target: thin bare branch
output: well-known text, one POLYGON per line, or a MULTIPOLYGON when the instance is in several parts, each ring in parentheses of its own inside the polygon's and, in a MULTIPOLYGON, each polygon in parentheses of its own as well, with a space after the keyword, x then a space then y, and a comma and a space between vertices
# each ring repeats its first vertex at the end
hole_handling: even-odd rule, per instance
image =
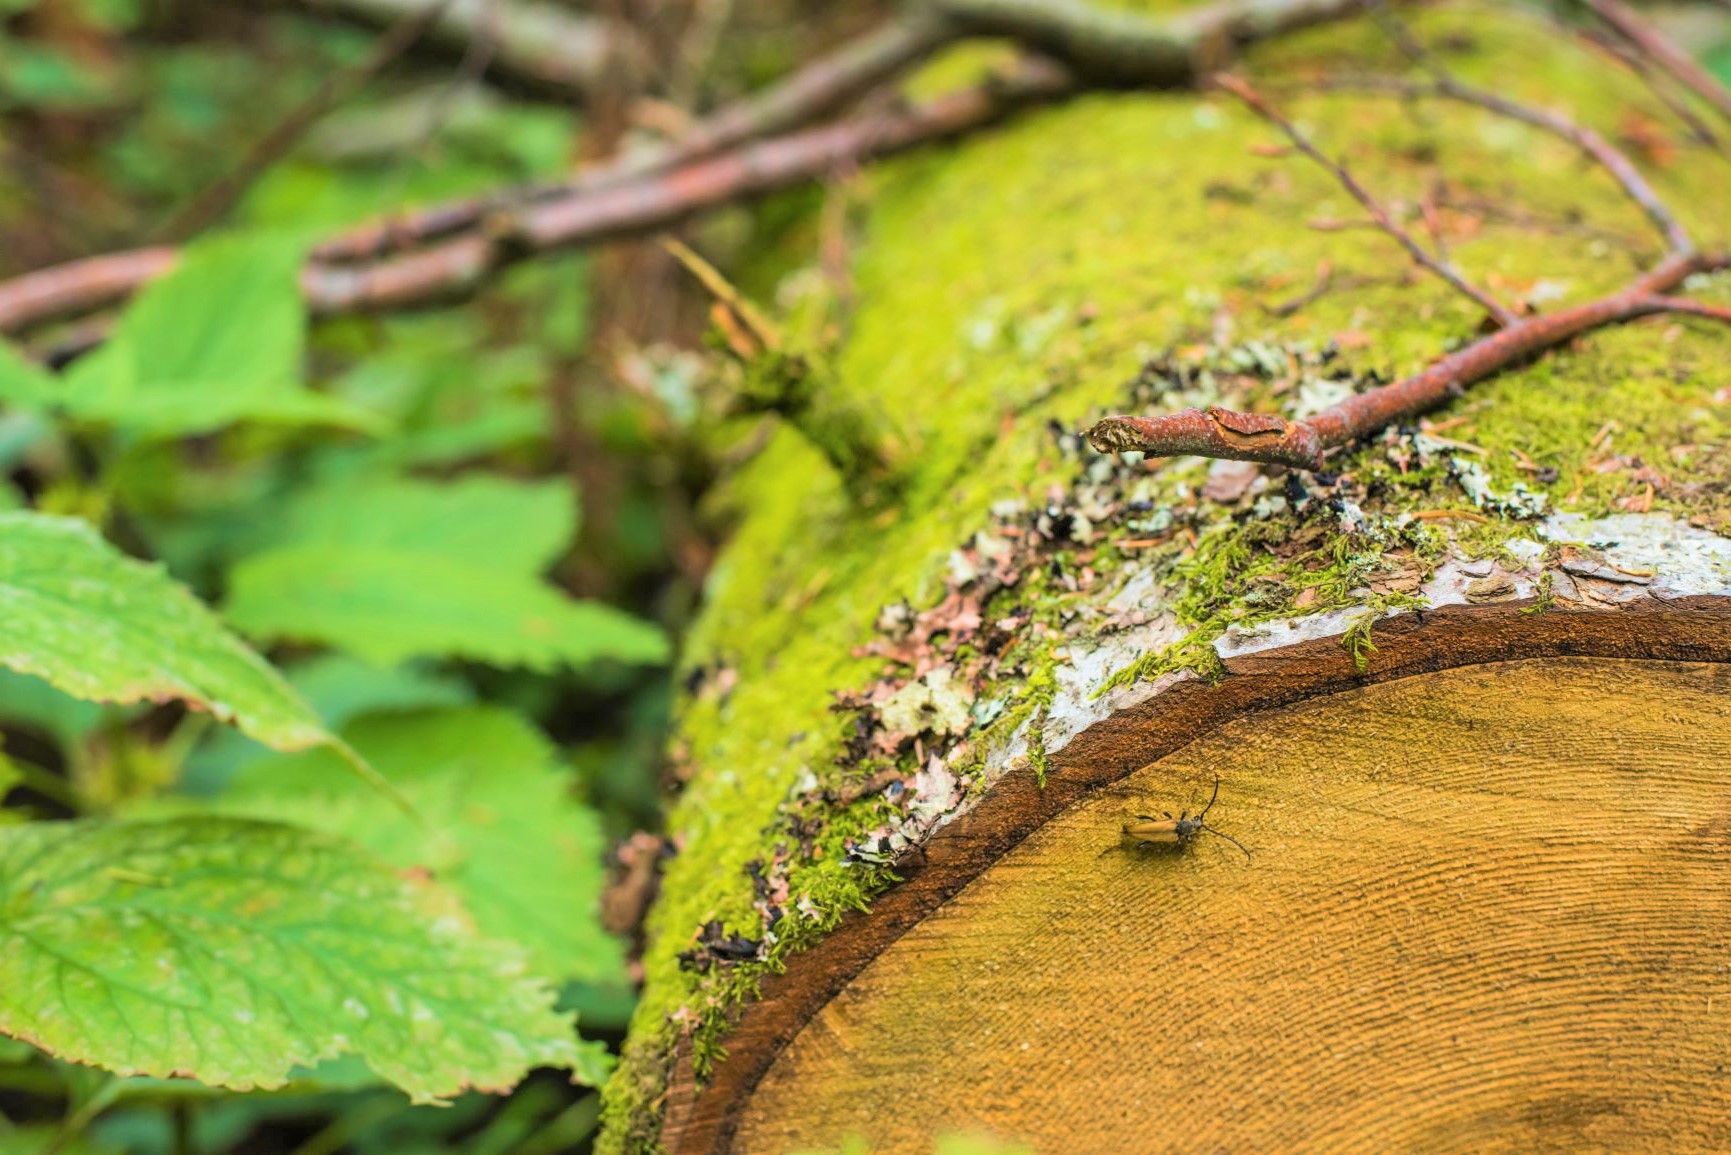
POLYGON ((836 110, 935 50, 954 36, 953 26, 929 16, 916 15, 881 27, 816 60, 776 84, 715 111, 672 144, 620 155, 561 181, 438 206, 364 226, 321 244, 313 253, 315 260, 330 262, 370 260, 398 249, 435 240, 478 224, 488 213, 510 206, 591 193, 712 156, 745 142, 799 129, 836 110))
POLYGON ((312 95, 288 113, 252 145, 233 168, 205 188, 157 230, 156 237, 166 241, 180 241, 197 234, 220 220, 267 168, 287 154, 322 117, 349 98, 407 51, 435 23, 454 0, 437 0, 423 7, 406 9, 380 38, 369 55, 353 66, 326 78, 312 95))
POLYGON ((1526 123, 1569 141, 1604 168, 1665 238, 1668 252, 1692 252, 1696 248, 1689 235, 1630 159, 1596 132, 1554 112, 1531 108, 1447 78, 1424 83, 1393 78, 1359 77, 1333 80, 1330 87, 1382 93, 1408 98, 1448 99, 1482 108, 1497 115, 1526 123))
MULTIPOLYGON (((982 86, 951 93, 922 104, 884 109, 820 128, 753 143, 712 158, 603 189, 591 195, 529 206, 488 216, 482 226, 387 260, 359 266, 310 261, 301 276, 302 292, 313 312, 322 315, 420 306, 469 293, 489 275, 508 264, 550 250, 638 235, 667 227, 703 210, 825 176, 836 168, 953 137, 987 125, 1024 106, 1061 97, 1073 88, 1067 72, 1047 62, 1028 60, 1017 72, 982 86)), ((80 314, 118 300, 174 267, 177 250, 158 247, 66 264, 0 283, 0 333, 14 333, 44 321, 80 314)))
MULTIPOLYGON (((1082 83, 1177 87, 1194 85, 1205 63, 1236 47, 1357 12, 1361 0, 1223 0, 1177 15, 1154 17, 1102 10, 1079 0, 919 0, 912 21, 867 39, 734 111, 717 114, 684 143, 648 162, 634 157, 595 168, 557 186, 520 188, 437 206, 342 235, 316 249, 302 278, 311 304, 318 312, 415 306, 472 288, 496 269, 548 246, 584 243, 662 227, 681 216, 717 205, 716 188, 741 197, 828 172, 837 164, 971 131, 1020 106, 1075 90, 1073 83, 1011 81, 1001 93, 984 89, 947 98, 943 108, 895 109, 776 142, 761 138, 778 124, 803 123, 862 92, 957 35, 997 35, 1043 46, 1085 73, 1082 83)), ((88 311, 123 296, 172 264, 173 252, 139 251, 0 281, 0 335, 88 311)), ((520 29, 510 18, 531 6, 513 2, 500 32, 501 60, 520 29)), ((455 0, 472 20, 479 0, 455 0)), ((380 0, 394 8, 411 0, 380 0)))
POLYGON ((1673 254, 1619 293, 1549 314, 1527 318, 1483 338, 1406 379, 1358 394, 1301 422, 1213 407, 1150 417, 1122 415, 1105 418, 1086 432, 1090 445, 1102 452, 1140 452, 1155 456, 1193 455, 1277 464, 1304 469, 1321 469, 1326 453, 1441 405, 1469 386, 1588 331, 1660 313, 1681 313, 1731 321, 1731 310, 1663 295, 1694 272, 1727 267, 1731 258, 1673 254))
POLYGON ((1688 315, 1731 323, 1731 306, 1721 306, 1686 298, 1663 296, 1654 299, 1663 306, 1666 312, 1688 315))
POLYGON ((72 261, 15 277, 0 284, 0 333, 15 333, 49 320, 80 315, 124 299, 140 286, 169 272, 178 261, 178 251, 170 246, 153 246, 72 261))
POLYGON ((1558 113, 1535 109, 1459 82, 1387 7, 1383 0, 1363 0, 1366 8, 1405 55, 1432 77, 1434 84, 1429 94, 1413 86, 1402 85, 1399 90, 1408 95, 1436 95, 1479 107, 1501 116, 1537 127, 1572 143, 1605 169, 1664 235, 1670 252, 1692 253, 1695 246, 1684 229, 1628 157, 1595 132, 1558 113))
POLYGON ((1594 29, 1583 32, 1582 40, 1593 49, 1633 73, 1656 99, 1683 123, 1689 134, 1696 142, 1710 148, 1722 150, 1724 146, 1717 135, 1687 102, 1686 98, 1674 92, 1669 85, 1676 80, 1668 74, 1657 73, 1647 60, 1609 31, 1594 29))
POLYGON ((1401 245, 1415 262, 1482 307, 1502 326, 1514 325, 1516 316, 1487 292, 1471 284, 1448 262, 1430 253, 1392 219, 1385 209, 1365 190, 1345 167, 1326 156, 1299 129, 1276 110, 1258 93, 1240 78, 1227 74, 1214 76, 1214 83, 1232 94, 1258 114, 1280 129, 1297 148, 1329 173, 1367 212, 1378 227, 1401 245))
MULTIPOLYGON (((704 119, 667 149, 636 162, 637 173, 684 163, 714 155, 743 142, 796 129, 834 111, 917 62, 956 37, 956 27, 941 19, 917 12, 857 38, 827 56, 805 66, 773 86, 723 108, 704 119)), ((595 187, 597 182, 592 174, 584 187, 595 187)), ((625 176, 633 166, 621 165, 625 176)))
POLYGON ((1622 0, 1585 0, 1589 7, 1608 25, 1627 40, 1638 50, 1731 121, 1731 93, 1687 53, 1650 25, 1622 0))
POLYGON ((803 127, 847 104, 949 42, 964 36, 1004 36, 1029 45, 1068 64, 1086 82, 1176 88, 1198 82, 1199 61, 1239 46, 1356 12, 1362 0, 1221 0, 1176 17, 1160 18, 1099 8, 1081 0, 925 0, 904 17, 838 48, 764 91, 713 112, 674 144, 617 157, 558 182, 438 206, 359 228, 320 245, 313 258, 328 262, 369 260, 473 228, 492 211, 544 201, 579 197, 720 153, 744 142, 803 127))
MULTIPOLYGON (((984 86, 953 93, 923 104, 869 113, 825 127, 753 143, 709 159, 599 190, 591 195, 530 206, 489 217, 483 227, 432 246, 371 265, 350 267, 313 263, 302 274, 302 289, 313 310, 319 314, 410 307, 469 291, 499 267, 534 254, 654 231, 716 206, 824 176, 839 166, 889 154, 977 129, 1029 103, 1053 99, 1071 90, 1069 75, 1054 66, 1030 61, 1014 75, 984 86)), ((4 285, 0 285, 0 332, 7 327, 4 285)))

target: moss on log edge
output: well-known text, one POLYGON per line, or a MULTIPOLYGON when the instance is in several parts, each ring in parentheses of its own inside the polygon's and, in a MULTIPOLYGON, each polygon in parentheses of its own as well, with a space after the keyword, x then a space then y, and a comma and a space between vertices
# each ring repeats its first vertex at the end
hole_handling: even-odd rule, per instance
MULTIPOLYGON (((1043 518, 1050 502, 1083 510, 1100 491, 1153 512, 1100 522, 1081 541, 1052 546, 985 615, 1021 614, 1013 655, 980 679, 958 662, 954 676, 981 710, 947 764, 971 800, 1035 785, 1017 758, 1064 750, 1098 719, 1287 654, 1310 635, 1351 676, 1388 677, 1413 618, 1388 609, 1423 606, 1441 567, 1458 563, 1460 613, 1504 619, 1592 616, 1618 603, 1687 597, 1614 548, 1570 556, 1618 511, 1665 511, 1652 530, 1693 550, 1730 529, 1723 327, 1688 319, 1603 330, 1483 384, 1437 415, 1451 442, 1411 430, 1355 448, 1338 465, 1355 486, 1295 499, 1290 475, 1264 474, 1236 498, 1210 499, 1208 463, 1179 458, 1158 469, 1108 471, 1064 443, 1104 414, 1212 404, 1292 415, 1306 388, 1279 388, 1276 375, 1353 387, 1415 371, 1474 333, 1479 317, 1444 287, 1406 277, 1380 234, 1305 227, 1339 217, 1340 195, 1323 173, 1265 156, 1269 130, 1240 109, 1204 97, 1097 94, 1007 123, 984 138, 872 169, 852 280, 854 308, 826 315, 819 296, 788 305, 783 334, 811 333, 825 397, 873 431, 898 480, 887 500, 859 501, 814 429, 783 426, 716 498, 739 518, 686 644, 673 769, 684 791, 667 824, 677 846, 647 928, 646 983, 619 1068, 604 1097, 602 1152, 655 1150, 664 1107, 680 1113, 693 1073, 749 1045, 727 1023, 858 908, 896 918, 895 884, 919 861, 847 854, 919 791, 912 754, 844 762, 856 722, 877 720, 877 706, 836 717, 837 698, 884 687, 882 611, 937 615, 957 594, 956 561, 1043 518), (890 762, 906 788, 895 807, 858 794, 890 762), (761 948, 703 968, 683 961, 704 940, 761 948), (1324 261, 1336 291, 1308 290, 1324 261), (828 316, 839 344, 816 337, 828 316)), ((1554 308, 1617 285, 1651 247, 1633 207, 1561 142, 1448 105, 1420 109, 1328 92, 1293 96, 1286 109, 1380 194, 1416 202, 1440 156, 1455 186, 1487 198, 1481 227, 1452 246, 1463 267, 1554 308), (1535 215, 1498 217, 1505 202, 1535 215)), ((1638 86, 1536 18, 1467 1, 1413 14, 1417 30, 1465 81, 1497 85, 1605 131, 1646 98, 1638 86)), ((1257 78, 1390 68, 1391 48, 1368 20, 1267 44, 1244 63, 1257 78)), ((1720 205, 1731 171, 1708 160, 1649 167, 1649 176, 1705 246, 1731 245, 1720 205)), ((926 78, 951 84, 971 65, 965 51, 926 78)), ((1723 273, 1697 290, 1730 300, 1723 273)), ((1613 516, 1603 542, 1628 535, 1613 516)))
POLYGON ((1542 591, 1543 565, 1514 579, 1519 587, 1503 601, 1474 605, 1464 594, 1475 577, 1458 560, 1443 567, 1436 578, 1459 591, 1453 601, 1438 600, 1429 611, 1395 613, 1377 626, 1374 667, 1360 670, 1342 640, 1353 621, 1349 614, 1326 614, 1256 637, 1224 637, 1215 645, 1228 674, 1215 683, 1184 672, 1120 692, 1118 702, 1061 695, 1053 717, 1070 717, 1077 726, 1068 742, 1051 753, 1055 772, 1042 788, 1030 770, 1008 771, 972 808, 958 814, 925 844, 925 854, 901 867, 904 881, 877 899, 869 913, 853 913, 783 973, 764 980, 760 998, 744 1006, 728 1032, 728 1054, 700 1088, 685 1046, 675 1055, 660 1142, 673 1155, 728 1151, 741 1108, 780 1053, 818 1011, 879 954, 1048 820, 1095 791, 1186 745, 1199 733, 1244 714, 1360 686, 1454 667, 1527 658, 1567 656, 1731 662, 1731 540, 1678 528, 1667 516, 1632 515, 1578 523, 1574 529, 1627 534, 1615 548, 1614 577, 1569 578, 1575 590, 1588 583, 1597 604, 1542 591), (1643 572, 1667 554, 1672 565, 1643 572))

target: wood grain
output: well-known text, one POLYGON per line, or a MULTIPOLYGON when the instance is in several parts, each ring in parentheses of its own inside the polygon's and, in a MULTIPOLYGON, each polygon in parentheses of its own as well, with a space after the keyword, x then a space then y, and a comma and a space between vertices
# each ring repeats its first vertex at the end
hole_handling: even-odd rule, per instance
POLYGON ((1329 695, 1235 720, 1087 798, 1043 826, 873 960, 793 1039, 745 1107, 733 1150, 777 1153, 865 1136, 881 1151, 923 1151, 942 1129, 989 1129, 1047 1151, 1731 1149, 1731 666, 1713 664, 1546 658, 1466 667, 1329 695), (1254 850, 1254 864, 1208 836, 1181 854, 1118 848, 1124 815, 1199 807, 1218 774, 1223 788, 1210 820, 1254 850))
POLYGON ((1060 752, 1044 789, 1028 774, 1007 776, 969 812, 940 831, 927 845, 925 855, 897 864, 904 881, 877 899, 869 913, 851 914, 819 944, 764 981, 760 998, 745 1005, 725 1040, 727 1056, 699 1086, 684 1042, 672 1058, 661 1137, 665 1150, 682 1155, 728 1152, 744 1105, 779 1054, 817 1013, 877 956, 1051 818, 1145 765, 1182 747, 1197 735, 1251 712, 1345 689, 1462 666, 1543 656, 1731 662, 1731 599, 1720 595, 1642 599, 1611 609, 1533 613, 1527 601, 1446 608, 1389 619, 1376 628, 1377 649, 1366 669, 1358 670, 1334 636, 1228 658, 1228 677, 1216 684, 1188 682, 1106 716, 1079 734, 1060 752))

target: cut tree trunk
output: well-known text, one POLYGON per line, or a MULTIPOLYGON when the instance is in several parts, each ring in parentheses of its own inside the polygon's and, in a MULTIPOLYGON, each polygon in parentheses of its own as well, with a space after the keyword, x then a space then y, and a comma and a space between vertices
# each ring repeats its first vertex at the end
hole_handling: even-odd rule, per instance
MULTIPOLYGON (((650 920, 646 992, 607 1100, 603 1150, 787 1152, 863 1142, 874 1152, 926 1151, 946 1131, 986 1131, 1044 1152, 1731 1147, 1731 983, 1723 959, 1731 912, 1731 328, 1707 319, 1651 319, 1593 333, 1476 387, 1430 418, 1328 459, 1326 474, 1190 459, 1140 463, 1092 455, 1076 435, 1103 414, 1219 405, 1289 416, 1421 366, 1475 334, 1483 314, 1445 288, 1415 279, 1386 236, 1333 226, 1356 208, 1322 173, 1271 153, 1275 133, 1216 98, 1123 94, 1086 98, 873 176, 843 340, 817 378, 831 421, 795 414, 730 485, 739 520, 692 636, 674 765, 685 790, 669 825, 677 847, 650 920), (1219 785, 1207 827, 1188 842, 1142 846, 1122 834, 1136 816, 1196 815, 1219 785), (836 412, 872 454, 837 452, 836 412), (890 478, 843 475, 869 456, 890 478)), ((1342 93, 1280 95, 1291 116, 1422 235, 1428 220, 1479 284, 1546 312, 1615 287, 1662 251, 1641 213, 1566 143, 1479 112, 1342 93)), ((1730 242, 1731 169, 1689 149, 1640 85, 1536 18, 1461 4, 1425 13, 1416 30, 1460 76, 1646 144, 1642 168, 1704 248, 1730 242)), ((1368 21, 1260 49, 1244 68, 1269 92, 1296 78, 1399 64, 1368 21)), ((1723 276, 1689 290, 1724 305, 1723 276)))
POLYGON ((1039 828, 925 920, 892 941, 805 1024, 741 1108, 736 1150, 788 1152, 869 1135, 875 1151, 919 1150, 932 1135, 966 1120, 1048 1151, 1391 1149, 1639 1149, 1664 1136, 1672 1148, 1724 1149, 1731 1141, 1731 1101, 1722 1067, 1731 1042, 1731 979, 1723 961, 1731 904, 1726 875, 1731 817, 1722 767, 1731 766, 1731 664, 1556 658, 1471 665, 1382 683, 1241 717, 1087 796, 1039 828), (1229 843, 1204 838, 1184 854, 1116 847, 1110 835, 1126 815, 1203 805, 1216 778, 1229 785, 1208 819, 1253 850, 1249 864, 1229 843), (897 1093, 913 1073, 942 1094, 897 1093))

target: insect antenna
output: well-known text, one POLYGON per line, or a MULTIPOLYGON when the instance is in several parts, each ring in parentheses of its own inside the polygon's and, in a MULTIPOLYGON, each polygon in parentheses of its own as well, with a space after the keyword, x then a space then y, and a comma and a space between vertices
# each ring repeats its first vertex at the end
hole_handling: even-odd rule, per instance
POLYGON ((1251 861, 1251 854, 1247 848, 1235 838, 1206 825, 1202 825, 1201 829, 1207 832, 1230 842, 1239 849, 1246 855, 1247 862, 1251 861))
POLYGON ((1220 782, 1218 775, 1215 781, 1213 792, 1209 802, 1198 815, 1198 819, 1204 819, 1214 803, 1217 800, 1220 782))

